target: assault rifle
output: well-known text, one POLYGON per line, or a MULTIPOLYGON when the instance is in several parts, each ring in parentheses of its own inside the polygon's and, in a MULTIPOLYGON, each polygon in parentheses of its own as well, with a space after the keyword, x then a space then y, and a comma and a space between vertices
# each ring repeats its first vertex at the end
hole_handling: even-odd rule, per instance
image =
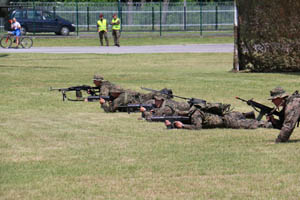
POLYGON ((54 88, 50 87, 49 90, 51 91, 56 90, 62 93, 63 101, 66 99, 70 101, 85 101, 82 98, 82 90, 87 92, 87 93, 92 95, 93 96, 94 96, 101 91, 100 90, 98 87, 92 87, 87 85, 84 85, 80 86, 74 86, 67 88, 54 88), (71 91, 75 91, 76 93, 76 99, 71 99, 67 97, 66 93, 71 91))
POLYGON ((160 91, 148 88, 141 87, 141 89, 149 91, 154 92, 160 93, 166 95, 171 98, 175 97, 178 98, 182 99, 187 100, 187 101, 190 105, 199 104, 206 104, 206 100, 194 98, 188 98, 175 95, 173 95, 172 90, 168 89, 164 89, 160 90, 160 91))
POLYGON ((173 122, 174 123, 175 121, 179 121, 183 123, 184 124, 191 124, 190 117, 180 116, 153 116, 149 119, 153 122, 165 122, 167 120, 171 122, 171 123, 168 127, 167 125, 167 129, 171 129, 174 128, 173 122))
POLYGON ((238 97, 235 98, 237 99, 247 103, 249 105, 253 107, 253 109, 259 112, 259 116, 257 118, 258 121, 260 121, 264 115, 268 115, 267 116, 271 115, 275 115, 279 117, 279 118, 283 118, 283 113, 278 112, 276 109, 277 108, 272 108, 265 105, 264 105, 252 100, 253 99, 247 100, 243 99, 238 97))
POLYGON ((143 107, 148 111, 153 110, 151 109, 155 108, 155 105, 153 104, 128 104, 125 106, 120 106, 118 107, 118 111, 123 112, 128 112, 129 115, 132 112, 139 112, 141 107, 143 107))

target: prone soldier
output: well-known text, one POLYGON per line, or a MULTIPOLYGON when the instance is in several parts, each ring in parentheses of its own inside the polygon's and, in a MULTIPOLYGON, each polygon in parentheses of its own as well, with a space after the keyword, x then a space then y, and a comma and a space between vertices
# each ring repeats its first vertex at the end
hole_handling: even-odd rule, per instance
MULTIPOLYGON (((100 98, 100 103, 102 108, 107 112, 116 112, 122 106, 125 106, 129 104, 154 104, 154 96, 158 94, 156 92, 144 93, 137 92, 130 90, 122 90, 118 88, 114 88, 111 92, 110 96, 114 96, 113 100, 108 102, 102 99, 102 101, 100 98)), ((160 90, 163 91, 171 91, 171 90, 164 88, 166 89, 160 90)))
POLYGON ((180 121, 176 121, 172 124, 170 121, 166 121, 165 124, 168 128, 171 124, 174 128, 194 129, 195 130, 213 128, 222 128, 245 129, 268 128, 272 128, 272 124, 268 122, 264 121, 260 121, 256 120, 253 112, 245 113, 241 113, 236 111, 232 111, 229 109, 230 105, 228 104, 211 104, 207 106, 200 105, 196 105, 192 106, 188 112, 182 112, 178 115, 189 116, 190 118, 191 124, 184 124, 180 121))
POLYGON ((158 94, 154 96, 154 101, 155 107, 154 109, 150 111, 146 111, 146 109, 142 107, 141 107, 140 111, 142 112, 142 116, 148 121, 151 121, 151 117, 154 116, 173 116, 178 114, 178 112, 182 111, 186 111, 190 109, 190 104, 186 102, 178 102, 169 98, 170 97, 162 94, 158 94))
POLYGON ((98 95, 103 96, 108 96, 110 95, 110 91, 115 88, 121 89, 121 87, 120 86, 116 86, 116 85, 108 81, 104 80, 103 76, 99 75, 100 74, 95 74, 93 78, 93 82, 95 86, 99 88, 100 94, 98 95))

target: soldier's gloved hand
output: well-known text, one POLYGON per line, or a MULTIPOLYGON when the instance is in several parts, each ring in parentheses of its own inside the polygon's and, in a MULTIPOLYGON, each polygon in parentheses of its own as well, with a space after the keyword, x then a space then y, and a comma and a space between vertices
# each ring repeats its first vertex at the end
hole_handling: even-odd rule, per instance
POLYGON ((174 124, 176 128, 183 128, 183 123, 179 121, 175 121, 174 124))
POLYGON ((140 112, 145 112, 146 110, 146 108, 144 107, 140 107, 140 112))
POLYGON ((102 98, 100 98, 99 102, 101 103, 99 104, 104 104, 105 102, 106 101, 102 98))

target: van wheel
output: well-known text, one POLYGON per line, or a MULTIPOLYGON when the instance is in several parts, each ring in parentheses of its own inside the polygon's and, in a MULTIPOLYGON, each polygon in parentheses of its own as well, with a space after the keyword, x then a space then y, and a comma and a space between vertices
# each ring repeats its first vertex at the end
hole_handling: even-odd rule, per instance
POLYGON ((26 27, 21 27, 21 35, 26 35, 27 34, 27 30, 26 27))
POLYGON ((60 33, 61 35, 65 36, 69 35, 70 30, 69 29, 68 27, 62 27, 60 33))

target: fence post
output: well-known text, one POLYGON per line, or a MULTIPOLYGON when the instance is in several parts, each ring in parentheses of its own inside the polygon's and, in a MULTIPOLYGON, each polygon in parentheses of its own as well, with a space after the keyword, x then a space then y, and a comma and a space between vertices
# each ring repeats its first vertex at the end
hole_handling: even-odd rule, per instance
POLYGON ((154 31, 154 8, 152 4, 152 31, 154 31))
POLYGON ((218 3, 216 4, 215 15, 215 30, 218 30, 218 3))
POLYGON ((162 35, 162 0, 160 0, 160 38, 162 35))
POLYGON ((121 0, 118 0, 118 15, 120 19, 121 23, 120 32, 122 32, 122 23, 123 25, 122 21, 123 23, 122 16, 122 5, 121 0))
POLYGON ((186 8, 186 0, 184 2, 184 17, 183 15, 184 19, 184 31, 188 30, 187 29, 186 24, 187 17, 186 8))
MULTIPOLYGON (((34 16, 33 30, 33 35, 37 34, 36 33, 36 19, 34 16)), ((34 14, 36 12, 35 1, 33 1, 33 8, 34 14)))
POLYGON ((203 24, 202 20, 203 22, 202 13, 203 13, 202 10, 202 3, 201 2, 199 3, 200 9, 200 36, 202 36, 203 32, 202 34, 203 30, 203 24))
POLYGON ((54 18, 56 18, 56 6, 53 6, 53 10, 54 18))
POLYGON ((79 35, 79 15, 78 11, 79 13, 78 6, 78 0, 76 0, 76 14, 77 28, 76 26, 77 38, 79 35))
POLYGON ((89 6, 87 6, 87 31, 89 31, 89 26, 90 22, 89 15, 89 6))

